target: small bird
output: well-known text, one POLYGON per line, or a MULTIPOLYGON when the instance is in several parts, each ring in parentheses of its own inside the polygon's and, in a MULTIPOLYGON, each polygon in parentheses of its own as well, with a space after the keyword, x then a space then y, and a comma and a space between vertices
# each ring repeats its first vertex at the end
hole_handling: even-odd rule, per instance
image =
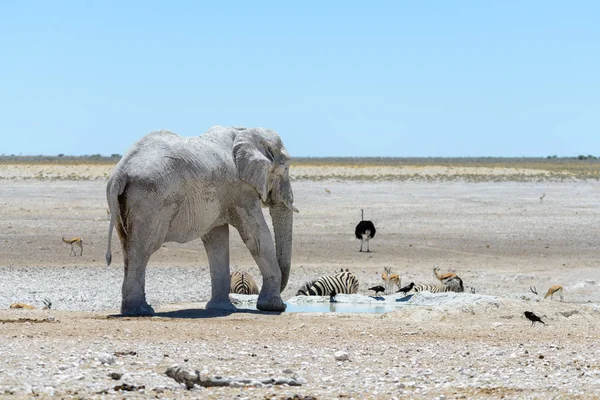
POLYGON ((361 246, 359 251, 362 252, 363 250, 363 242, 366 241, 367 243, 367 252, 370 252, 369 247, 369 240, 373 238, 376 234, 376 230, 374 225, 372 221, 364 221, 364 211, 365 210, 361 209, 361 221, 357 225, 355 229, 355 235, 357 239, 361 240, 361 246))
POLYGON ((330 296, 330 302, 333 303, 338 302, 335 299, 335 297, 337 293, 335 291, 331 291, 330 296))
POLYGON ((405 294, 409 292, 415 285, 414 281, 413 283, 412 281, 411 283, 399 289, 396 293, 400 293, 401 292, 405 294))
POLYGON ((376 297, 379 292, 383 293, 385 292, 385 288, 383 286, 379 285, 372 287, 367 290, 373 290, 375 291, 375 295, 376 297))
POLYGON ((524 314, 526 318, 532 321, 532 326, 533 326, 535 322, 540 322, 545 325, 545 322, 541 320, 541 318, 537 316, 537 315, 530 311, 525 311, 524 314))

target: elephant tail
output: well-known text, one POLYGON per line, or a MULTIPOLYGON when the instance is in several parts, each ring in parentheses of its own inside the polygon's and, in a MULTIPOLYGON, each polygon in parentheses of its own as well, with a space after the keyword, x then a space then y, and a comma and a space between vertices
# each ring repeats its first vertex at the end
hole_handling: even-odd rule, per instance
MULTIPOLYGON (((127 181, 126 175, 114 174, 109 180, 107 187, 107 198, 110 215, 110 220, 108 236, 108 243, 106 255, 106 261, 108 266, 110 266, 112 260, 111 245, 113 229, 115 226, 117 215, 120 215, 120 210, 118 198, 124 191, 127 181)), ((122 232, 126 233, 122 218, 120 218, 122 232)))

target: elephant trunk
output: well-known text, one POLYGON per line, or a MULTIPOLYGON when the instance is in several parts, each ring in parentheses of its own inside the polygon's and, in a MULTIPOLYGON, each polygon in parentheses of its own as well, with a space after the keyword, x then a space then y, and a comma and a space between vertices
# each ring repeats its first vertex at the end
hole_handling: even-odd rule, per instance
POLYGON ((292 243, 293 217, 293 211, 285 205, 281 203, 270 207, 270 212, 273 224, 276 249, 276 258, 282 274, 281 287, 280 292, 283 292, 287 284, 289 277, 291 265, 292 243))

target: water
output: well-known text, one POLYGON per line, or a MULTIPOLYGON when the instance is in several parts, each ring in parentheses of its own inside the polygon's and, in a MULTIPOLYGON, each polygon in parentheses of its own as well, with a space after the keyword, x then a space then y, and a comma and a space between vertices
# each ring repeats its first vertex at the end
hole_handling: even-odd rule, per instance
MULTIPOLYGON (((322 313, 326 312, 347 313, 374 313, 381 314, 393 311, 403 304, 398 302, 406 302, 410 297, 399 299, 394 302, 366 303, 345 303, 338 302, 300 303, 286 303, 287 307, 285 312, 298 313, 322 313)), ((256 310, 256 306, 255 303, 247 304, 236 304, 236 308, 246 310, 256 310)))
POLYGON ((299 313, 306 312, 326 312, 349 313, 372 313, 383 314, 395 310, 398 306, 392 303, 370 304, 337 303, 317 303, 305 304, 291 303, 287 305, 286 312, 295 312, 299 313))

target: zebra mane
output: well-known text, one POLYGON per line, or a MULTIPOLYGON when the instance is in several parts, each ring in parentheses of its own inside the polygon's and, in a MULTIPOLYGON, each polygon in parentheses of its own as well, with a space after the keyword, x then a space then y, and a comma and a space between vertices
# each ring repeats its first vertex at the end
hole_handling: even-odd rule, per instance
POLYGON ((447 286, 454 287, 458 287, 460 292, 463 292, 464 290, 464 285, 462 280, 460 277, 456 276, 456 277, 451 279, 444 284, 447 286))
POLYGON ((309 290, 315 283, 319 279, 314 279, 316 280, 308 281, 301 286, 296 295, 309 295, 309 290))

